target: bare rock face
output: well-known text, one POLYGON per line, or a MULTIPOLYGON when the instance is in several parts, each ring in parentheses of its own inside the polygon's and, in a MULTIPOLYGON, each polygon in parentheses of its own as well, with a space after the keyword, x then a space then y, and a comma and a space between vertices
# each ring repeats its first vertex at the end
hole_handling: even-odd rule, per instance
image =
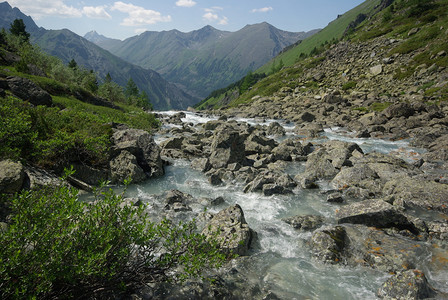
POLYGON ((9 160, 0 161, 0 193, 14 193, 19 192, 22 187, 25 177, 25 173, 23 165, 19 162, 15 162, 8 159, 9 160))
POLYGON ((13 94, 23 100, 28 101, 34 105, 42 105, 51 106, 53 102, 50 94, 35 84, 35 83, 28 79, 20 77, 11 76, 7 78, 9 88, 13 94))
POLYGON ((389 278, 379 289, 377 293, 377 296, 382 299, 402 299, 400 300, 422 299, 431 298, 435 296, 436 294, 435 290, 431 287, 426 278, 425 274, 419 270, 413 269, 408 271, 399 272, 395 275, 389 278))
POLYGON ((202 232, 207 238, 215 238, 219 241, 220 247, 224 253, 231 253, 239 255, 246 255, 248 251, 255 234, 249 227, 244 217, 244 214, 240 206, 237 204, 221 211, 214 216, 213 217, 202 232))

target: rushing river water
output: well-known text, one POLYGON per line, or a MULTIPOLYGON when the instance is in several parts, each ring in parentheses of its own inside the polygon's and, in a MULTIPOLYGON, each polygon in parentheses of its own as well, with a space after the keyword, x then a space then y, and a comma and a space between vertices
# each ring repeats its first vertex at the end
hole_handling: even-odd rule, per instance
MULTIPOLYGON (((221 196, 225 199, 225 203, 214 207, 207 207, 199 203, 192 206, 193 211, 191 216, 197 215, 206 210, 215 213, 228 206, 238 203, 243 209, 247 223, 258 235, 257 245, 253 248, 250 257, 244 264, 244 268, 240 268, 249 281, 257 283, 265 290, 270 290, 283 299, 376 299, 375 293, 382 283, 391 275, 364 267, 343 267, 324 264, 312 259, 307 243, 313 232, 298 231, 281 220, 286 217, 311 214, 325 216, 327 224, 336 224, 334 215, 338 205, 326 202, 326 196, 319 191, 296 188, 293 195, 283 195, 265 196, 259 193, 243 193, 242 185, 211 186, 204 174, 192 169, 189 162, 185 160, 174 160, 171 165, 166 167, 166 175, 161 178, 150 180, 143 184, 133 185, 127 190, 130 197, 139 197, 151 207, 160 207, 153 196, 168 190, 175 189, 188 193, 199 199, 203 197, 214 198, 221 196)), ((325 138, 357 142, 365 152, 376 151, 387 153, 394 151, 411 160, 417 155, 418 151, 409 148, 407 141, 392 142, 376 139, 355 139, 338 127, 325 130, 325 138)), ((441 271, 428 270, 425 263, 431 254, 426 253, 418 267, 426 272, 430 282, 436 287, 443 290, 443 285, 448 283, 444 278, 448 273, 445 269, 441 271)), ((194 124, 203 123, 216 118, 200 116, 187 112, 183 121, 194 124)), ((286 171, 293 177, 304 170, 304 163, 289 163, 286 171)), ((237 119, 251 124, 270 123, 263 120, 237 119)), ((283 123, 288 135, 292 136, 294 125, 283 123)), ((162 141, 167 136, 156 136, 156 141, 162 141)), ((322 189, 328 188, 328 183, 320 182, 322 189)), ((164 112, 169 115, 175 112, 164 112)))

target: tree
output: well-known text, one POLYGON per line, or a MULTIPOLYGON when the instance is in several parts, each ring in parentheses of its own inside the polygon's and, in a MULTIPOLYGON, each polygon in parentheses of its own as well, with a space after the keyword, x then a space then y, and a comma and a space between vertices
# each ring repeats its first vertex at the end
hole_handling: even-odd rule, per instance
POLYGON ((15 19, 10 25, 10 33, 17 36, 22 37, 25 42, 29 42, 29 39, 30 35, 26 30, 26 26, 23 21, 23 19, 15 19))
POLYGON ((76 61, 73 59, 69 62, 68 67, 72 69, 77 69, 78 66, 76 61))
POLYGON ((107 73, 106 77, 105 78, 105 83, 109 83, 113 81, 112 80, 110 73, 107 73))
POLYGON ((124 90, 125 95, 128 99, 132 97, 138 97, 139 95, 139 90, 136 84, 131 77, 128 81, 126 86, 124 90))

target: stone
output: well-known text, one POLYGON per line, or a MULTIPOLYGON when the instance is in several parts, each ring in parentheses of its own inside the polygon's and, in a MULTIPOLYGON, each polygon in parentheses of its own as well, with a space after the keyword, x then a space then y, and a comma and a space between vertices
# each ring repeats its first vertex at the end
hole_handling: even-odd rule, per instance
POLYGON ((178 190, 171 190, 163 194, 165 206, 164 207, 165 210, 171 210, 175 212, 189 211, 193 210, 188 205, 193 199, 193 198, 190 194, 184 193, 178 190))
POLYGON ((360 186, 364 180, 369 179, 371 180, 379 178, 378 174, 370 168, 365 164, 359 164, 352 167, 344 168, 335 176, 331 182, 334 188, 339 189, 345 189, 351 186, 360 186))
POLYGON ((383 113, 388 119, 395 118, 403 117, 407 118, 413 115, 415 111, 414 110, 412 106, 409 103, 403 102, 395 104, 394 104, 390 106, 383 111, 383 113))
POLYGON ((206 172, 210 170, 212 166, 211 165, 208 158, 196 158, 198 159, 194 159, 191 163, 191 167, 196 170, 203 172, 206 172))
POLYGON ((344 227, 340 226, 334 226, 321 229, 314 232, 311 239, 310 244, 312 253, 314 257, 324 262, 332 264, 337 264, 341 262, 342 258, 342 252, 344 249, 346 241, 346 232, 344 227))
POLYGON ((391 277, 379 288, 377 292, 377 296, 382 299, 401 299, 399 300, 422 299, 431 298, 435 297, 437 293, 434 289, 428 282, 425 275, 422 271, 415 269, 408 270, 399 272, 391 277))
POLYGON ((143 181, 147 178, 145 173, 143 169, 138 165, 137 158, 133 154, 128 151, 124 150, 118 156, 111 160, 109 164, 110 168, 110 175, 112 183, 123 183, 124 180, 131 179, 133 183, 138 183, 143 181))
POLYGON ((288 194, 292 193, 292 190, 289 189, 277 184, 264 184, 262 188, 263 193, 265 196, 269 196, 279 194, 288 194))
POLYGON ((420 31, 420 28, 418 27, 414 27, 416 28, 412 28, 407 34, 409 36, 411 36, 415 34, 420 31))
POLYGON ((221 168, 225 167, 229 164, 238 162, 239 163, 243 163, 245 160, 245 151, 244 138, 236 131, 226 128, 224 130, 216 131, 213 137, 211 148, 210 162, 213 168, 221 168))
POLYGON ((270 123, 266 131, 266 135, 284 136, 286 133, 285 129, 277 122, 273 122, 271 123, 270 123))
POLYGON ((295 216, 287 218, 283 218, 282 221, 286 222, 288 224, 292 225, 293 228, 303 230, 313 230, 317 228, 323 224, 324 222, 324 217, 315 215, 305 215, 301 216, 295 216))
POLYGON ((298 116, 298 120, 302 122, 311 122, 315 120, 316 119, 315 115, 314 115, 309 112, 304 112, 298 116))
POLYGON ((28 101, 32 104, 38 106, 38 105, 51 106, 53 103, 51 95, 40 87, 30 80, 22 77, 11 76, 7 78, 9 88, 13 94, 24 101, 28 101))
POLYGON ((363 201, 340 207, 336 214, 336 219, 339 224, 345 223, 360 224, 381 228, 394 227, 400 229, 408 229, 416 234, 419 231, 410 223, 406 216, 401 213, 398 208, 382 200, 365 200, 363 201))
POLYGON ((246 155, 257 154, 267 154, 271 153, 274 148, 278 145, 275 141, 275 140, 267 138, 257 132, 254 132, 247 138, 244 144, 245 146, 245 153, 246 155))
POLYGON ((334 192, 336 193, 332 193, 328 195, 327 196, 327 202, 334 203, 342 203, 344 200, 342 194, 338 192, 334 192))
POLYGON ((147 176, 151 178, 161 176, 164 174, 163 164, 160 153, 161 153, 160 147, 156 144, 152 136, 146 131, 138 129, 126 129, 124 130, 118 130, 113 133, 112 138, 112 157, 116 157, 123 151, 127 151, 136 157, 138 166, 142 169, 147 176))
POLYGON ((25 170, 23 166, 20 162, 15 162, 9 159, 0 161, 0 193, 15 193, 20 191, 24 183, 25 175, 25 170))
POLYGON ((381 65, 377 65, 370 68, 370 73, 374 76, 376 76, 382 73, 383 71, 383 66, 381 65))
POLYGON ((252 239, 255 237, 255 233, 250 229, 244 217, 244 213, 240 206, 237 204, 220 211, 216 214, 205 227, 202 232, 208 239, 213 238, 218 240, 221 251, 226 254, 230 254, 231 253, 239 255, 245 255, 248 253, 252 239))

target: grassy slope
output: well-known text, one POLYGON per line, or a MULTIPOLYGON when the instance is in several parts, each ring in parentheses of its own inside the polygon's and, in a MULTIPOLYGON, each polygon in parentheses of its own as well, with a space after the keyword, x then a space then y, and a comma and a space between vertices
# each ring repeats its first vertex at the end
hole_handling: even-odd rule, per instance
MULTIPOLYGON (((389 8, 362 23, 355 32, 346 38, 354 42, 365 41, 381 36, 396 39, 403 39, 404 41, 390 51, 390 55, 415 53, 410 62, 397 68, 393 76, 394 80, 405 80, 409 78, 420 68, 425 65, 430 66, 434 64, 440 67, 448 67, 448 55, 436 55, 443 51, 448 52, 448 0, 434 0, 434 7, 426 11, 422 11, 418 9, 419 0, 397 0, 394 4, 395 12, 391 14, 389 8), (408 32, 413 28, 421 28, 417 33, 409 37, 408 32), (415 10, 415 16, 410 14, 415 10)), ((303 77, 307 70, 311 69, 325 59, 325 55, 317 55, 298 62, 294 66, 288 67, 261 80, 254 85, 252 89, 230 103, 230 106, 236 106, 240 104, 249 104, 254 96, 271 96, 284 87, 296 88, 296 79, 303 77)), ((441 101, 448 101, 448 86, 438 87, 428 84, 422 87, 426 96, 433 96, 441 101)), ((309 89, 318 89, 317 83, 310 80, 304 88, 309 89)))
POLYGON ((360 14, 363 13, 368 15, 372 12, 374 7, 380 3, 380 0, 367 0, 330 23, 322 30, 318 33, 306 39, 297 46, 281 54, 257 70, 260 73, 268 73, 271 69, 274 62, 278 63, 281 59, 286 66, 290 66, 294 64, 301 53, 308 54, 311 52, 314 47, 318 47, 325 42, 330 42, 333 38, 340 39, 348 25, 360 14))

